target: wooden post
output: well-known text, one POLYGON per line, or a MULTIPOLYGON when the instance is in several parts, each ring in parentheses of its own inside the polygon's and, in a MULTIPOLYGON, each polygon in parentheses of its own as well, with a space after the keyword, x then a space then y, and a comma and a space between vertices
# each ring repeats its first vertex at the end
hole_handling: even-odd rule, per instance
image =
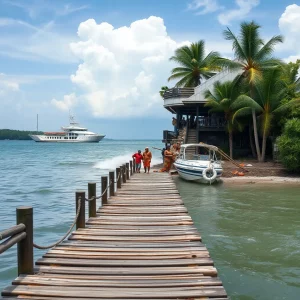
POLYGON ((133 161, 131 160, 129 161, 130 165, 130 174, 132 177, 133 173, 133 161))
POLYGON ((77 191, 76 192, 76 213, 77 213, 79 206, 79 199, 81 199, 80 207, 80 211, 76 224, 76 229, 81 228, 85 228, 85 191, 79 190, 77 191))
POLYGON ((18 266, 18 275, 23 274, 34 274, 33 247, 33 208, 31 207, 21 206, 16 209, 16 218, 17 224, 23 223, 25 226, 26 237, 21 241, 17 244, 18 266))
POLYGON ((123 183, 126 183, 126 164, 123 164, 122 167, 122 177, 123 183))
POLYGON ((133 160, 133 173, 137 172, 136 171, 136 163, 134 158, 133 160))
POLYGON ((116 173, 117 185, 117 189, 121 188, 121 168, 119 167, 117 168, 116 169, 116 173))
POLYGON ((114 192, 115 180, 114 171, 112 170, 110 171, 109 172, 109 178, 110 190, 109 188, 110 192, 110 197, 114 196, 114 192))
POLYGON ((129 167, 129 163, 126 163, 126 179, 129 180, 130 179, 129 174, 130 171, 129 167))
POLYGON ((107 204, 107 197, 108 199, 107 194, 108 196, 107 189, 108 177, 106 176, 101 176, 101 185, 102 201, 102 205, 107 204))
POLYGON ((96 183, 92 182, 94 183, 88 183, 88 198, 91 199, 93 197, 95 197, 95 199, 88 202, 89 206, 89 218, 94 217, 96 217, 96 183))

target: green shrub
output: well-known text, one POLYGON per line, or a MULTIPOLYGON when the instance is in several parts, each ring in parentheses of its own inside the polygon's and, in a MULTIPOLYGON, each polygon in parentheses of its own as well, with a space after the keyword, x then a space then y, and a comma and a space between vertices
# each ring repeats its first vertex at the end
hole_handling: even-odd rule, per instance
POLYGON ((285 125, 282 135, 277 139, 277 143, 279 151, 280 158, 283 164, 288 170, 300 172, 300 119, 295 118, 288 121, 285 125))

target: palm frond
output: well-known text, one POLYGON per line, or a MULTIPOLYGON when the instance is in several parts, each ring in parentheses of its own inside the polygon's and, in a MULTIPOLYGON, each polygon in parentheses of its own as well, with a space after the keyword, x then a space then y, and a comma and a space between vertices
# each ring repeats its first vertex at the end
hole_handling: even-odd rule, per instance
POLYGON ((264 111, 263 110, 263 109, 255 100, 250 97, 246 95, 240 95, 236 100, 232 106, 234 109, 238 109, 247 107, 253 109, 254 109, 258 112, 264 111))
POLYGON ((237 37, 233 34, 231 30, 227 27, 227 28, 228 29, 223 31, 223 35, 226 40, 229 40, 233 42, 232 46, 235 56, 238 59, 236 60, 242 61, 246 59, 246 54, 239 41, 237 37))
POLYGON ((283 41, 283 36, 279 35, 275 36, 274 36, 266 43, 264 45, 255 55, 254 58, 259 61, 269 59, 272 54, 274 51, 275 46, 279 43, 282 43, 283 41))
POLYGON ((236 118, 243 117, 250 115, 251 115, 252 111, 252 109, 248 107, 244 107, 242 108, 241 108, 235 111, 235 114, 234 112, 232 119, 234 123, 236 119, 236 118))
POLYGON ((263 43, 262 39, 259 36, 259 30, 260 26, 254 22, 253 21, 249 23, 247 22, 242 22, 240 28, 241 26, 240 33, 240 43, 246 56, 244 59, 246 58, 248 61, 252 59, 256 54, 259 48, 263 43))

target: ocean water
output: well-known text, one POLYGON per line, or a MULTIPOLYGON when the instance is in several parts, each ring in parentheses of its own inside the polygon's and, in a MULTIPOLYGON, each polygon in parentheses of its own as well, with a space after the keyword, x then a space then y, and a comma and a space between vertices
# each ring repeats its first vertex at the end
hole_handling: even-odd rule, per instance
MULTIPOLYGON (((256 299, 269 300, 290 299, 300 299, 300 186, 285 186, 227 185, 206 186, 184 181, 177 177, 174 178, 181 195, 201 235, 211 254, 226 289, 231 299, 252 300, 256 299)), ((15 207, 22 205, 31 205, 34 209, 34 239, 36 243, 43 245, 55 242, 67 231, 74 218, 75 212, 75 192, 78 188, 87 190, 87 182, 100 182, 102 175, 131 159, 132 154, 139 149, 143 150, 145 146, 161 148, 163 144, 159 140, 147 141, 130 141, 104 140, 97 144, 59 144, 37 143, 30 141, 0 141, 0 231, 15 224, 15 207)), ((17 274, 16 246, 0 255, 0 290, 10 284, 17 274)), ((152 149, 153 157, 153 164, 162 163, 160 151, 152 149)), ((35 259, 40 258, 44 251, 35 250, 35 259)))

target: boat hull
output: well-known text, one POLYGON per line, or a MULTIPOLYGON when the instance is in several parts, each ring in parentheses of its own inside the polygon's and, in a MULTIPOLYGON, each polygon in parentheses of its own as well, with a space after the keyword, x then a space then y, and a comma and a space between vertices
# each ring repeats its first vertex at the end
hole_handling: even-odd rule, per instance
POLYGON ((216 179, 208 180, 203 177, 203 171, 209 167, 209 162, 204 161, 200 163, 192 160, 192 161, 177 160, 174 164, 174 166, 178 172, 179 176, 186 180, 191 181, 197 181, 203 183, 212 183, 216 181, 217 181, 217 179, 221 177, 223 171, 221 166, 222 165, 213 163, 215 169, 217 173, 216 179))
POLYGON ((46 135, 30 135, 30 136, 34 141, 38 142, 57 143, 96 143, 101 141, 105 136, 106 135, 100 135, 82 136, 78 136, 77 139, 64 139, 64 137, 61 137, 61 139, 48 139, 46 135))

